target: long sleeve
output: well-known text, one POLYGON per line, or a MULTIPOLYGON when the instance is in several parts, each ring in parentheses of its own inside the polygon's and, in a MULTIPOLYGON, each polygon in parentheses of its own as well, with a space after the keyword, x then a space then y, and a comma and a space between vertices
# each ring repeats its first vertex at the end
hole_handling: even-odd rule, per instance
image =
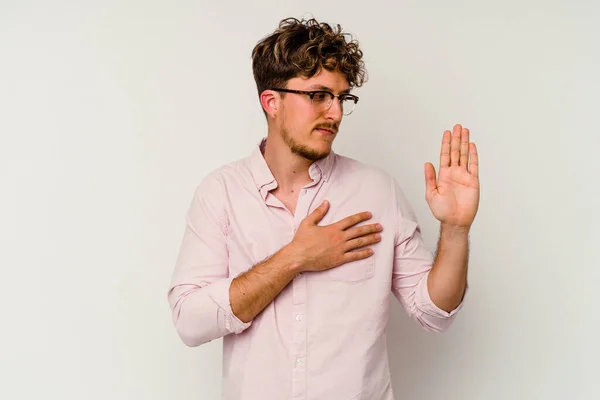
POLYGON ((449 313, 437 307, 430 297, 427 286, 427 281, 434 259, 432 252, 428 249, 423 240, 420 228, 413 210, 400 188, 396 180, 392 178, 392 191, 394 195, 393 201, 396 209, 396 229, 393 272, 392 277, 392 292, 410 316, 414 319, 426 330, 434 332, 442 332, 448 329, 453 322, 457 313, 462 307, 462 303, 449 313))
POLYGON ((249 327, 252 322, 244 323, 233 314, 229 299, 229 290, 233 277, 229 277, 229 259, 226 238, 228 225, 225 210, 225 200, 223 182, 211 175, 200 184, 195 192, 186 217, 186 224, 183 238, 168 294, 168 299, 172 312, 173 322, 182 341, 189 346, 197 346, 232 333, 240 333, 249 327))

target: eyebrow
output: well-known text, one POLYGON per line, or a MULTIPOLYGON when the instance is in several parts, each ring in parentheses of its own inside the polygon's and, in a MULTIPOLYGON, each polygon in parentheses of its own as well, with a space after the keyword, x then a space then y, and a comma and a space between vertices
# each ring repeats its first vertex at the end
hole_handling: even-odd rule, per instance
MULTIPOLYGON (((322 90, 331 92, 335 92, 330 88, 326 86, 319 84, 315 84, 308 87, 308 90, 322 90)), ((341 91, 341 93, 345 94, 349 94, 352 89, 353 88, 348 87, 347 89, 341 91)))

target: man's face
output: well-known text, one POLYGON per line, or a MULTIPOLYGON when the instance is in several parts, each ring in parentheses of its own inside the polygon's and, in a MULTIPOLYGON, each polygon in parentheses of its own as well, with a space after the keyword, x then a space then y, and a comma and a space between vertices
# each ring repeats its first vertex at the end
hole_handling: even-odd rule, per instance
MULTIPOLYGON (((317 161, 328 156, 342 120, 343 114, 338 98, 334 98, 330 108, 323 111, 318 108, 316 101, 312 102, 309 96, 305 94, 287 93, 281 103, 282 107, 281 112, 277 119, 280 134, 293 153, 311 161, 317 161)), ((341 73, 323 70, 311 78, 296 77, 288 80, 287 89, 308 91, 325 90, 335 94, 348 93, 350 88, 345 76, 341 73)))

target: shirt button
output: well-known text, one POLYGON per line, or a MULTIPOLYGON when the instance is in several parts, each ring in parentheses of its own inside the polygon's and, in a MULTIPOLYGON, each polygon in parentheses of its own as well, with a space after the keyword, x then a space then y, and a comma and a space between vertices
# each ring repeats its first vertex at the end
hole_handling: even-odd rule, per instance
POLYGON ((297 367, 301 367, 303 363, 303 360, 300 358, 299 357, 296 361, 296 365, 297 367))
POLYGON ((296 321, 302 322, 301 321, 303 320, 303 316, 299 314, 296 316, 296 321))

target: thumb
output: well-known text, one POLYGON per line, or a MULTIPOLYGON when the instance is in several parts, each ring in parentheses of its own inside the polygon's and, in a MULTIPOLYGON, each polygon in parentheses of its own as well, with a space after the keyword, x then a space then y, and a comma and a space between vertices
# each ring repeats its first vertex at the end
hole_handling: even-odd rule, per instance
POLYGON ((425 174, 426 194, 428 195, 433 192, 436 188, 437 187, 436 182, 436 176, 435 167, 429 162, 425 164, 425 174))
POLYGON ((329 208, 329 202, 325 199, 313 212, 308 215, 307 220, 310 224, 314 224, 315 225, 319 223, 325 215, 327 212, 329 208))

